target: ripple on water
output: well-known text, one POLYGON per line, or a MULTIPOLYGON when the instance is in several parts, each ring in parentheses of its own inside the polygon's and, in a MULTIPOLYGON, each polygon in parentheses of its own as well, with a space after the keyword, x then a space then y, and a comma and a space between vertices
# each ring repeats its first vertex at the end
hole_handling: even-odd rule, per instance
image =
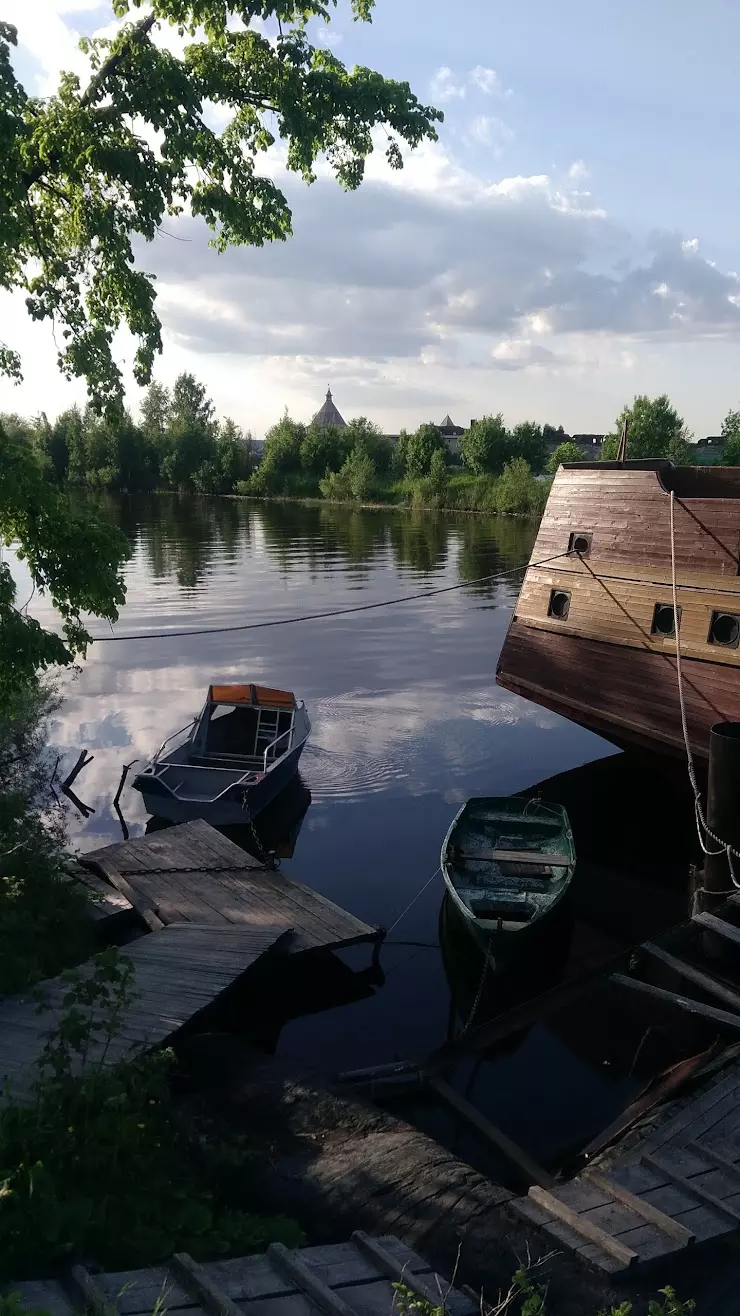
POLYGON ((385 791, 392 785, 408 777, 410 764, 416 750, 413 726, 403 727, 378 715, 381 710, 380 701, 367 695, 357 694, 316 701, 311 711, 314 730, 301 763, 302 773, 315 799, 327 798, 352 800, 385 791))

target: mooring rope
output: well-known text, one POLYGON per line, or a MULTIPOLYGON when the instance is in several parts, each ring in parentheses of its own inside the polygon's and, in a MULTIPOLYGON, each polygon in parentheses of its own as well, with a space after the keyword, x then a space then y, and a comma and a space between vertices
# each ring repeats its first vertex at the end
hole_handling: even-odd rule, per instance
POLYGON ((499 581, 524 570, 543 566, 573 554, 572 549, 535 562, 525 562, 507 570, 408 595, 317 613, 219 627, 126 634, 94 635, 90 638, 96 643, 176 638, 239 632, 287 625, 310 621, 330 619, 429 598, 477 585, 499 581))
POLYGON ((441 865, 435 871, 416 894, 411 901, 393 923, 387 930, 387 936, 391 933, 407 914, 416 902, 423 894, 441 871, 441 865))
POLYGON ((682 729, 687 761, 688 774, 694 797, 694 806, 698 839, 705 855, 715 857, 726 852, 731 880, 735 888, 740 889, 740 881, 736 876, 732 860, 733 856, 740 859, 740 852, 714 833, 709 827, 703 812, 700 789, 698 784, 688 728, 683 686, 683 677, 681 661, 680 624, 678 605, 675 536, 675 493, 671 489, 670 500, 670 530, 673 608, 676 651, 676 666, 678 691, 682 729), (715 850, 709 849, 705 842, 702 831, 721 848, 715 850))

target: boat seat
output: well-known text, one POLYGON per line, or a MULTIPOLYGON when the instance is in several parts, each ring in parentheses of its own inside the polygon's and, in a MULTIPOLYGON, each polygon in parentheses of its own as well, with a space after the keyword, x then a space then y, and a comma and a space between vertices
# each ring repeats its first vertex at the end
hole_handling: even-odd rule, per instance
POLYGON ((470 908, 476 917, 490 920, 500 919, 508 921, 527 922, 532 920, 538 912, 536 907, 528 902, 505 902, 499 899, 488 901, 477 898, 470 901, 470 908))

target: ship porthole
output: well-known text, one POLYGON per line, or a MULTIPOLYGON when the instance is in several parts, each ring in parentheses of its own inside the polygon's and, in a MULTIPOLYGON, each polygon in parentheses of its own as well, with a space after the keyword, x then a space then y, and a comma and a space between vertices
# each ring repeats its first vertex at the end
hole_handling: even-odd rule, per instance
MULTIPOLYGON (((675 635, 675 618, 673 605, 659 603, 655 605, 651 630, 652 634, 664 637, 671 637, 675 635)), ((681 611, 679 607, 679 625, 681 611)))
POLYGON ((712 615, 709 634, 709 642, 720 646, 737 648, 740 642, 740 615, 715 611, 712 615))
POLYGON ((559 590, 551 590, 550 599, 548 609, 548 616, 561 620, 565 620, 568 616, 571 598, 570 592, 559 590))
POLYGON ((577 554, 580 557, 585 557, 589 555, 591 548, 591 541, 592 537, 590 533, 582 532, 574 532, 570 534, 569 543, 569 552, 577 554))

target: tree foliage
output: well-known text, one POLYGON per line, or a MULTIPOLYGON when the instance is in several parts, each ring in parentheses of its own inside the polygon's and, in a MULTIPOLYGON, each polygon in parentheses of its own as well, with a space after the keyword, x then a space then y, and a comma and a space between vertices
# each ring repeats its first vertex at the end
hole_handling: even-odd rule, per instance
POLYGON ((652 459, 667 458, 678 464, 688 463, 690 434, 682 419, 665 394, 655 398, 636 394, 631 405, 626 405, 617 418, 613 432, 605 439, 602 449, 602 460, 614 460, 617 456, 620 437, 625 420, 628 422, 627 459, 652 459))
MULTIPOLYGON (((344 189, 359 187, 377 126, 386 132, 386 157, 393 168, 403 167, 402 143, 412 147, 435 137, 439 111, 421 104, 405 82, 388 79, 365 67, 346 68, 328 48, 311 46, 306 28, 311 18, 329 22, 332 0, 153 0, 147 16, 123 23, 114 35, 81 42, 93 74, 84 89, 76 74, 62 74, 56 95, 43 99, 29 94, 15 76, 11 59, 18 31, 7 22, 0 23, 0 288, 24 290, 32 319, 54 321, 60 336, 59 366, 66 375, 84 378, 96 407, 121 404, 121 374, 113 356, 113 335, 125 325, 138 341, 132 370, 139 384, 148 384, 161 340, 153 277, 135 265, 134 244, 155 238, 165 218, 187 212, 202 218, 213 232, 212 244, 221 252, 232 245, 284 240, 291 233, 291 212, 284 194, 257 162, 279 137, 286 145, 286 167, 312 183, 317 157, 323 156, 344 189), (212 105, 228 118, 224 128, 212 127, 212 105), (168 26, 186 40, 178 54, 168 26)), ((0 370, 19 380, 22 361, 12 345, 0 343, 0 370)), ((123 21, 139 8, 139 0, 112 0, 113 15, 123 21)), ((350 0, 355 20, 370 21, 374 0, 350 0)))
POLYGON ((561 464, 580 462, 583 461, 583 452, 576 443, 569 440, 560 443, 550 457, 547 465, 550 473, 555 474, 561 464))
POLYGON ((128 552, 126 541, 110 524, 101 521, 87 508, 80 512, 72 508, 67 497, 45 479, 43 466, 30 444, 20 437, 9 437, 0 426, 0 541, 14 544, 16 555, 25 562, 34 590, 48 595, 62 619, 62 635, 46 630, 16 604, 17 588, 7 563, 0 564, 0 701, 51 664, 69 664, 77 654, 84 654, 90 639, 81 614, 90 613, 114 621, 125 596, 120 567, 128 552))
POLYGON ((546 442, 544 438, 542 426, 535 422, 525 421, 517 424, 511 432, 511 460, 519 458, 526 461, 532 472, 538 473, 544 469, 546 458, 546 442))
POLYGON ((506 462, 512 455, 510 437, 503 420, 502 414, 488 415, 474 422, 460 439, 460 453, 463 464, 477 475, 501 473, 506 462))
POLYGON ((98 415, 90 404, 83 413, 77 407, 62 413, 52 427, 44 416, 29 422, 16 417, 1 417, 7 433, 15 434, 36 452, 48 480, 58 485, 131 492, 168 488, 199 493, 229 493, 251 474, 254 462, 251 437, 229 418, 216 422, 214 407, 203 386, 189 373, 178 377, 171 392, 155 381, 144 396, 140 423, 136 423, 128 411, 122 409, 114 415, 98 415))
POLYGON ((425 422, 414 433, 406 437, 404 449, 405 465, 405 471, 409 478, 416 479, 424 477, 429 474, 435 452, 440 451, 446 455, 446 446, 438 426, 431 422, 425 422))

